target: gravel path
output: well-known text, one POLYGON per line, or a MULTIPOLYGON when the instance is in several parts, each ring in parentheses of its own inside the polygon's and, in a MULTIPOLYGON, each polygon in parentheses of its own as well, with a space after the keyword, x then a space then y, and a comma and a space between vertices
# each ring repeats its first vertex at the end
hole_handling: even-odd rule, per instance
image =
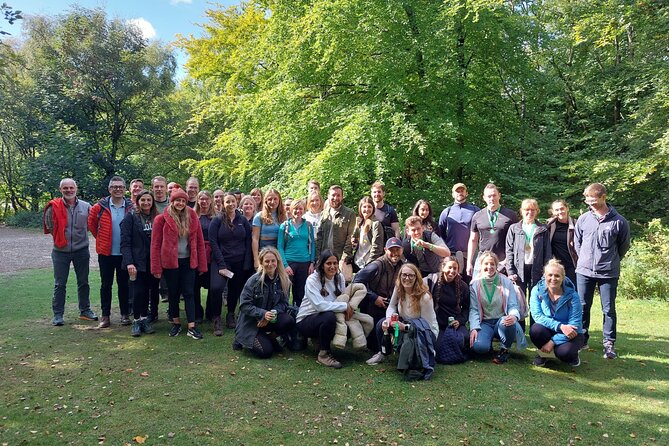
MULTIPOLYGON (((52 264, 51 260, 52 240, 51 235, 44 234, 38 230, 30 230, 4 226, 0 226, 0 252, 2 256, 2 261, 0 261, 0 274, 9 274, 22 270, 44 268, 51 268, 52 264)), ((89 248, 91 253, 91 267, 97 268, 97 256, 95 253, 95 241, 93 237, 89 236, 90 244, 89 248)))

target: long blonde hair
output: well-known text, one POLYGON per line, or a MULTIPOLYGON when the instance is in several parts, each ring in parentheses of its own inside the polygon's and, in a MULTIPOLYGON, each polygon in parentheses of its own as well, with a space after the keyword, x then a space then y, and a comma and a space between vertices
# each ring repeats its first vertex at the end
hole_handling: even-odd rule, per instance
POLYGON ((263 260, 266 255, 270 254, 274 255, 277 261, 277 267, 276 274, 280 281, 282 289, 287 300, 289 297, 291 283, 290 279, 284 268, 282 259, 277 249, 271 246, 266 246, 259 252, 259 263, 257 271, 260 275, 260 283, 261 289, 264 285, 264 281, 266 274, 263 265, 263 260))
POLYGON ((395 291, 397 293, 398 301, 398 306, 402 305, 406 303, 408 308, 420 308, 420 301, 426 293, 429 295, 429 288, 424 284, 422 276, 418 268, 413 264, 409 263, 405 263, 400 269, 396 280, 395 291), (410 292, 411 293, 406 293, 401 281, 401 276, 403 268, 410 268, 415 275, 415 281, 410 292))
POLYGON ((273 188, 268 190, 265 194, 263 201, 262 209, 261 213, 260 218, 264 224, 271 225, 274 221, 272 215, 272 211, 267 204, 267 197, 271 194, 275 194, 278 198, 278 203, 276 211, 277 213, 277 224, 283 223, 286 219, 286 215, 285 210, 281 196, 278 190, 273 188))
POLYGON ((178 231, 180 237, 184 237, 188 236, 189 232, 190 224, 190 219, 189 208, 187 205, 182 211, 178 211, 174 208, 173 203, 170 203, 166 209, 167 213, 173 218, 177 227, 178 231))

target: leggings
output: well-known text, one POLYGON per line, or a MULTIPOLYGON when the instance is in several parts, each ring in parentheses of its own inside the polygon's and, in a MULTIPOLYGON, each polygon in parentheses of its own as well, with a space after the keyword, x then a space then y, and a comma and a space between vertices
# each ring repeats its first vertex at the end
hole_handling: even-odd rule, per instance
POLYGON ((136 281, 130 281, 130 289, 133 296, 133 313, 134 319, 139 319, 148 315, 149 304, 149 300, 152 294, 157 294, 158 280, 148 272, 137 271, 136 281))
MULTIPOLYGON (((568 342, 555 346, 553 350, 555 355, 559 360, 567 363, 571 363, 577 360, 579 350, 584 343, 585 337, 580 333, 577 337, 568 342)), ((530 327, 530 338, 534 345, 539 349, 549 341, 557 332, 547 328, 540 324, 536 323, 530 327)))
POLYGON ((273 341, 274 337, 283 335, 292 330, 295 325, 295 321, 291 316, 286 313, 279 313, 277 316, 277 321, 269 324, 263 328, 259 328, 253 343, 252 351, 259 359, 269 359, 273 354, 275 350, 273 341))
POLYGON ((330 311, 320 313, 314 314, 305 317, 304 319, 297 323, 297 327, 301 334, 306 338, 318 338, 319 344, 319 350, 330 351, 330 345, 334 337, 336 328, 336 317, 334 312, 330 311))
POLYGON ((173 318, 179 318, 179 309, 180 295, 183 294, 187 319, 189 323, 195 322, 195 309, 193 292, 194 288, 194 282, 196 275, 196 270, 190 268, 190 258, 180 258, 178 261, 178 269, 164 269, 163 273, 166 279, 168 290, 169 312, 169 316, 173 318))
POLYGON ((230 279, 219 274, 217 267, 213 262, 210 266, 210 290, 209 294, 211 301, 207 306, 210 310, 212 318, 220 317, 222 312, 222 295, 227 285, 227 301, 228 313, 233 314, 235 311, 241 293, 248 277, 248 273, 243 268, 243 261, 238 262, 229 262, 228 269, 235 275, 230 279))

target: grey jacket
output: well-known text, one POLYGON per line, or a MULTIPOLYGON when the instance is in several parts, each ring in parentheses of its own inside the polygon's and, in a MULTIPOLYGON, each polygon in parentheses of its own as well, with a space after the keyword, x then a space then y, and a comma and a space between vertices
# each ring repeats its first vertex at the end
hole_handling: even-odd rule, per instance
POLYGON ((532 238, 533 250, 531 277, 524 277, 525 251, 525 233, 522 227, 522 221, 521 221, 510 226, 506 239, 507 274, 510 276, 516 273, 521 281, 532 285, 539 282, 543 274, 543 267, 552 256, 551 246, 548 228, 544 225, 537 222, 536 228, 532 238))
POLYGON ((260 278, 260 273, 256 273, 249 278, 244 287, 240 297, 240 314, 236 325, 235 334, 235 341, 247 348, 251 349, 258 331, 257 323, 264 318, 266 312, 275 309, 279 313, 283 313, 287 311, 288 307, 288 299, 281 287, 281 283, 278 276, 271 280, 267 280, 262 284, 260 278))
POLYGON ((600 221, 592 210, 580 216, 576 224, 574 236, 574 244, 578 257, 576 273, 593 278, 616 278, 620 276, 620 262, 629 249, 630 245, 630 234, 629 223, 617 212, 613 206, 608 205, 609 211, 600 221))
MULTIPOLYGON (((91 206, 88 202, 77 198, 73 207, 65 205, 67 212, 67 225, 65 228, 65 237, 67 241, 67 245, 62 248, 57 248, 54 243, 53 250, 64 252, 72 252, 84 249, 88 249, 89 245, 87 222, 91 206)), ((45 210, 44 215, 44 226, 50 230, 53 230, 53 218, 52 207, 48 206, 45 210)))

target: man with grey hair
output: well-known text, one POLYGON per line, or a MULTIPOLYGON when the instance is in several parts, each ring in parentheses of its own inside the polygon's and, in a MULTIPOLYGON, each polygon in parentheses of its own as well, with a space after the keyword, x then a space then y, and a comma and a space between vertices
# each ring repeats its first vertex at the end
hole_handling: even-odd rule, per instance
POLYGON ((116 273, 117 288, 122 325, 130 325, 131 321, 129 317, 131 304, 129 300, 129 276, 127 270, 122 268, 122 256, 120 248, 121 235, 120 230, 120 224, 126 214, 134 210, 131 200, 125 197, 126 185, 125 180, 118 176, 113 176, 110 180, 108 187, 110 195, 102 199, 92 207, 88 219, 88 228, 96 239, 96 249, 100 271, 101 281, 100 295, 102 311, 102 318, 98 328, 109 328, 110 320, 113 280, 116 273))
POLYGON ((95 321, 99 319, 90 308, 90 287, 88 282, 90 253, 87 229, 87 221, 91 207, 89 203, 77 198, 77 184, 72 178, 65 178, 60 181, 59 189, 62 197, 51 200, 44 209, 43 224, 44 233, 52 234, 53 242, 53 247, 51 255, 54 271, 54 289, 52 301, 53 318, 52 323, 55 327, 64 325, 64 311, 66 296, 66 289, 71 262, 73 264, 77 281, 77 289, 80 320, 95 321))

